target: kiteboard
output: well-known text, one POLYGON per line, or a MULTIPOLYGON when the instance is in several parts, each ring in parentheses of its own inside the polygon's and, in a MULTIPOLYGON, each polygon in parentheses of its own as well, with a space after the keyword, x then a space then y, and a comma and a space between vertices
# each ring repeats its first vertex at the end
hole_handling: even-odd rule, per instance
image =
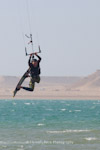
POLYGON ((13 97, 15 97, 16 93, 20 90, 19 88, 27 77, 28 73, 29 75, 30 69, 30 67, 24 74, 19 81, 13 93, 13 97))

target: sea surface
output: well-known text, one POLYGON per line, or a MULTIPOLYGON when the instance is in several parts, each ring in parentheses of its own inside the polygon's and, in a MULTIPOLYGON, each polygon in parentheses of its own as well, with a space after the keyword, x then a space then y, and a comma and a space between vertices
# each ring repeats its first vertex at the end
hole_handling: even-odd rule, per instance
POLYGON ((100 101, 98 100, 83 101, 75 100, 76 101, 68 100, 0 100, 0 150, 100 150, 100 101))

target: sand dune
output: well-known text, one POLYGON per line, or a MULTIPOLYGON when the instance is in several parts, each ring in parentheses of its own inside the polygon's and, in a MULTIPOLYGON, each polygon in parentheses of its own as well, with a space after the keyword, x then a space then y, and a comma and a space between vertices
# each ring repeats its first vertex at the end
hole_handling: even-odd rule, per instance
MULTIPOLYGON (((22 89, 18 92, 15 98, 20 99, 18 98, 25 99, 100 99, 100 70, 97 70, 96 72, 86 77, 41 77, 41 82, 40 84, 36 84, 35 91, 33 92, 29 92, 25 91, 22 89)), ((11 99, 13 94, 14 89, 20 78, 21 77, 4 76, 0 76, 0 99, 4 99, 7 98, 11 99)), ((30 79, 26 79, 23 85, 28 86, 29 80, 30 79)))
POLYGON ((73 88, 86 89, 94 89, 92 88, 97 89, 99 89, 100 87, 100 70, 97 70, 96 72, 86 77, 85 77, 76 83, 72 86, 73 88))
MULTIPOLYGON (((49 86, 53 84, 54 85, 55 84, 56 85, 60 85, 58 84, 63 85, 61 84, 67 85, 71 85, 78 82, 81 78, 82 77, 41 77, 41 81, 40 85, 45 85, 43 84, 48 85, 49 85, 49 86)), ((6 88, 7 87, 13 87, 14 88, 18 82, 21 77, 11 76, 0 76, 0 87, 6 88)), ((30 79, 26 79, 24 83, 25 85, 28 84, 29 80, 30 79)))

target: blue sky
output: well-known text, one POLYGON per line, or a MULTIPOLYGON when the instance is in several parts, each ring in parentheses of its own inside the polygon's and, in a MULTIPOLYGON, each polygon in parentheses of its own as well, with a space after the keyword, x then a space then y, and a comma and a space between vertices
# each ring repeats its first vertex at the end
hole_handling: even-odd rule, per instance
MULTIPOLYGON (((100 0, 1 0, 0 3, 0 75, 6 75, 19 76, 23 74, 27 70, 28 66, 27 62, 29 58, 25 56, 24 47, 25 47, 24 43, 22 34, 30 34, 30 25, 31 27, 31 31, 33 35, 34 47, 34 52, 37 48, 38 42, 41 46, 42 52, 40 55, 42 57, 41 68, 42 76, 86 76, 94 72, 100 68, 100 0)), ((27 51, 31 52, 30 46, 27 51)), ((26 37, 24 40, 27 40, 26 37)))

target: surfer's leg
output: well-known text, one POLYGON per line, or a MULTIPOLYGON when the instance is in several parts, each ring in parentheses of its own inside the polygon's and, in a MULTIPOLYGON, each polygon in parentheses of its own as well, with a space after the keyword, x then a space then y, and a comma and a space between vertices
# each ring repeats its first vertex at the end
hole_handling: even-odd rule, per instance
POLYGON ((29 91, 33 91, 33 89, 28 87, 20 87, 23 89, 29 91))
POLYGON ((33 91, 35 87, 35 83, 32 77, 29 83, 29 86, 33 91))
POLYGON ((26 87, 20 86, 19 89, 21 88, 28 91, 34 91, 35 83, 33 79, 31 78, 30 82, 29 83, 29 87, 26 87))
POLYGON ((38 76, 35 78, 35 82, 40 83, 40 76, 38 76))
POLYGON ((19 91, 21 88, 28 91, 33 91, 33 89, 29 87, 27 87, 19 86, 18 89, 19 91))

